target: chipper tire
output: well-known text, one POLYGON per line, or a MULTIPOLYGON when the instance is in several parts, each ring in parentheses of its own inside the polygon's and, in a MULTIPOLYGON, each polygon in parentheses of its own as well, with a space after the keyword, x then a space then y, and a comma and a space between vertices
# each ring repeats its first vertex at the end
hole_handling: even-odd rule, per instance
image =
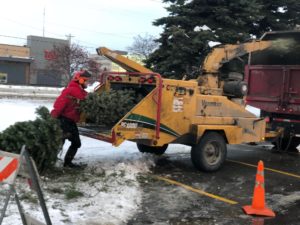
POLYGON ((168 146, 168 144, 166 144, 162 146, 154 147, 156 146, 150 146, 142 144, 137 143, 137 148, 138 148, 140 152, 145 153, 149 153, 157 155, 163 155, 165 152, 168 146))
POLYGON ((202 137, 201 138, 197 144, 192 147, 191 154, 191 159, 193 164, 197 169, 208 172, 212 172, 216 171, 220 169, 224 163, 225 159, 226 159, 227 151, 226 143, 224 137, 220 134, 216 132, 208 132, 202 137))

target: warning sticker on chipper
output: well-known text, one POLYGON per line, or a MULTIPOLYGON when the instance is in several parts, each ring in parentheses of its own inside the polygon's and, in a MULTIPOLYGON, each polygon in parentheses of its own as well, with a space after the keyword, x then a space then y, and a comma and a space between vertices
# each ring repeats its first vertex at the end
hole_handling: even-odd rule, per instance
POLYGON ((183 112, 183 98, 174 97, 173 102, 173 112, 183 112))
POLYGON ((138 124, 134 122, 121 122, 121 127, 123 128, 132 129, 136 129, 138 126, 138 124))

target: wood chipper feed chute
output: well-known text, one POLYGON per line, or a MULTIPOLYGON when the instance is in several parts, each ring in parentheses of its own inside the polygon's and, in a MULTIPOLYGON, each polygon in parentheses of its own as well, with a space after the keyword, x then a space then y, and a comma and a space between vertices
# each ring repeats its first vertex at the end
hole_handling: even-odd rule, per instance
POLYGON ((129 140, 151 146, 162 146, 169 143, 175 142, 184 135, 190 133, 191 121, 192 116, 195 112, 195 97, 198 91, 198 82, 163 79, 162 80, 159 74, 149 73, 107 73, 104 78, 105 82, 101 85, 95 91, 99 93, 107 91, 114 88, 128 88, 139 90, 142 86, 152 87, 151 91, 141 100, 122 118, 109 130, 105 130, 95 129, 89 133, 87 127, 81 126, 81 133, 87 136, 110 142, 116 146, 120 145, 124 140, 129 140), (147 78, 155 77, 155 83, 147 84, 147 78), (122 76, 122 81, 114 78, 122 76))
MULTIPOLYGON (((145 96, 145 97, 122 118, 111 128, 102 129, 101 126, 85 125, 85 117, 83 112, 82 119, 82 124, 80 127, 80 132, 84 135, 101 140, 109 142, 117 146, 125 140, 130 139, 134 137, 130 131, 134 131, 133 122, 128 121, 135 119, 137 116, 131 115, 133 110, 135 112, 137 107, 138 109, 136 113, 140 114, 139 105, 146 101, 147 110, 144 116, 142 113, 141 117, 148 118, 153 122, 151 122, 154 134, 150 131, 148 136, 155 139, 159 139, 160 137, 161 104, 162 88, 162 79, 160 75, 155 73, 119 72, 108 72, 101 75, 102 83, 93 90, 100 95, 104 92, 110 92, 110 90, 129 90, 133 91, 137 94, 145 96), (128 131, 124 135, 124 130, 128 131), (125 117, 127 121, 124 121, 125 117)), ((139 131, 134 133, 138 135, 139 131)), ((143 104, 142 108, 146 108, 143 104)))
POLYGON ((192 110, 184 110, 184 107, 190 107, 195 90, 197 86, 197 83, 163 79, 163 86, 161 90, 160 110, 158 110, 159 103, 158 92, 159 89, 155 89, 151 92, 143 99, 115 125, 113 129, 116 133, 116 145, 118 145, 125 140, 129 140, 151 146, 162 146, 169 143, 174 142, 183 135, 189 133, 192 110), (186 83, 185 89, 184 87, 178 88, 182 82, 186 83), (161 122, 157 125, 157 119, 161 122))

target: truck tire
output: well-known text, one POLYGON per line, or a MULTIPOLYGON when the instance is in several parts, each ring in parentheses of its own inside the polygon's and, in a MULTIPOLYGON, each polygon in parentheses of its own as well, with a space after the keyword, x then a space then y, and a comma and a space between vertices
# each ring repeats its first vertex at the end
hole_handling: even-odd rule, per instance
POLYGON ((197 169, 208 172, 213 172, 219 170, 224 163, 227 153, 227 148, 226 143, 223 136, 216 132, 208 132, 200 139, 199 143, 193 146, 191 152, 191 159, 193 164, 197 169))
POLYGON ((140 152, 145 153, 149 153, 157 155, 161 155, 164 154, 168 146, 168 144, 164 144, 166 145, 155 147, 157 146, 150 146, 142 144, 137 143, 137 147, 140 152))
POLYGON ((299 152, 297 148, 300 143, 297 141, 292 141, 289 147, 288 151, 293 152, 299 152))
POLYGON ((298 152, 297 147, 300 143, 298 139, 294 140, 292 140, 291 139, 290 144, 288 139, 283 139, 281 142, 281 146, 278 147, 278 142, 272 142, 273 146, 274 145, 273 149, 276 151, 283 151, 294 152, 298 152))

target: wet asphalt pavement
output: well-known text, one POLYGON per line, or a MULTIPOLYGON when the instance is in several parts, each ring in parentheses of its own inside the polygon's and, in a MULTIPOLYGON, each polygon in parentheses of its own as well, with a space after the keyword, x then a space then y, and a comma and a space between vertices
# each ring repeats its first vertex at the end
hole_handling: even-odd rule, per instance
POLYGON ((227 161, 221 170, 213 173, 208 173, 197 171, 193 166, 191 162, 189 152, 179 154, 166 152, 164 156, 158 157, 152 175, 141 177, 140 182, 144 192, 142 205, 139 211, 128 223, 133 225, 142 224, 154 224, 158 225, 171 224, 181 225, 192 224, 215 225, 238 225, 242 224, 253 225, 300 225, 300 154, 274 153, 262 146, 256 146, 238 145, 228 147, 227 161), (256 217, 246 215, 242 210, 242 206, 251 205, 255 182, 256 170, 256 166, 259 160, 263 160, 265 168, 265 193, 266 205, 276 213, 276 218, 256 217), (173 184, 156 178, 161 177, 180 183, 173 184), (214 195, 211 198, 196 191, 200 190, 214 195), (221 197, 229 201, 229 202, 222 201, 221 197), (186 185, 185 188, 179 185, 186 185))

